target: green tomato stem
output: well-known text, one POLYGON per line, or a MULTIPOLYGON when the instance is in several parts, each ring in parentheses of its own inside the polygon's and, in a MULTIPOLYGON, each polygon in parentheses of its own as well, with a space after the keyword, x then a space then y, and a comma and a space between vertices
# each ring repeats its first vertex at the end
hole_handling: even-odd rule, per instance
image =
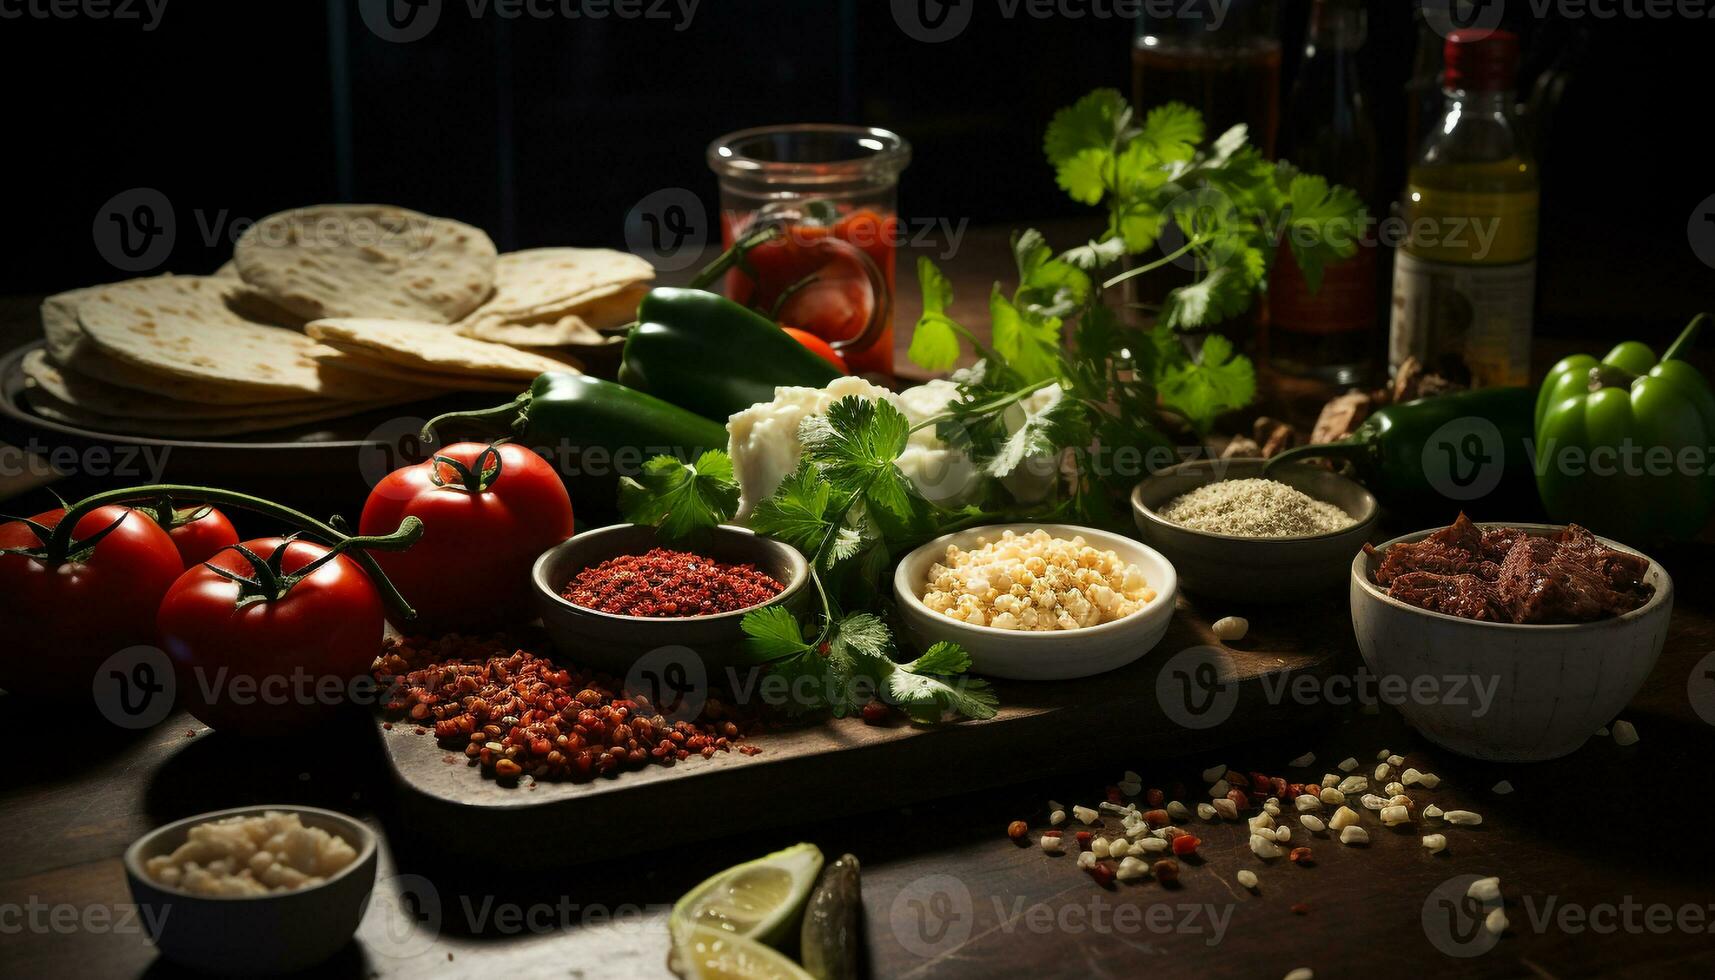
POLYGON ((352 536, 302 512, 271 501, 234 491, 190 485, 160 484, 113 490, 91 496, 69 507, 46 543, 49 564, 56 566, 64 562, 73 545, 73 531, 83 516, 101 507, 141 499, 158 499, 163 496, 235 507, 261 514, 297 527, 326 541, 332 554, 348 553, 369 576, 385 602, 405 620, 415 620, 416 612, 395 588, 368 550, 405 551, 423 535, 423 524, 417 517, 407 517, 396 531, 383 536, 352 536))

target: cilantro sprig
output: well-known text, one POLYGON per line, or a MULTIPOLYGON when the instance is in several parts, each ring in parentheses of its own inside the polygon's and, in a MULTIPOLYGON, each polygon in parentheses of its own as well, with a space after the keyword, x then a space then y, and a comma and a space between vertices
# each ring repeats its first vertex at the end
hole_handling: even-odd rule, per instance
MULTIPOLYGON (((997 285, 990 294, 992 348, 983 346, 946 313, 953 299, 949 280, 925 258, 918 263, 926 307, 909 355, 921 366, 940 371, 956 363, 961 340, 982 357, 976 369, 956 374, 962 393, 939 432, 971 450, 989 474, 1003 478, 1032 455, 1120 446, 1172 450, 1176 433, 1205 437, 1220 414, 1248 405, 1256 395, 1255 367, 1219 334, 1189 346, 1179 332, 1201 330, 1246 311, 1263 288, 1280 242, 1285 241, 1314 291, 1327 265, 1353 255, 1366 213, 1354 192, 1283 163, 1269 162, 1249 142, 1245 126, 1234 126, 1207 142, 1203 119, 1194 109, 1173 102, 1138 119, 1120 92, 1101 88, 1054 115, 1042 143, 1058 184, 1076 201, 1105 208, 1108 224, 1100 237, 1057 254, 1034 229, 1014 235, 1013 247, 1019 286, 1009 295, 997 285), (1194 278, 1167 293, 1151 330, 1125 324, 1103 294, 1129 279, 1168 264, 1190 263, 1194 278), (1064 394, 1046 410, 1029 412, 1025 400, 1056 383, 1064 394), (1122 260, 1159 248, 1165 255, 1113 273, 1122 260)), ((1078 514, 1100 524, 1115 521, 1109 502, 1128 489, 1134 474, 1105 474, 1082 458, 1070 494, 1078 514)))
MULTIPOLYGON (((808 558, 819 605, 806 621, 780 605, 749 612, 741 622, 752 660, 783 676, 794 696, 785 706, 791 715, 824 710, 839 718, 857 712, 874 696, 898 707, 915 720, 932 723, 950 715, 981 719, 995 716, 998 702, 987 681, 968 677, 969 656, 954 644, 938 643, 915 660, 900 662, 892 633, 880 617, 861 608, 876 596, 880 579, 896 553, 944 522, 976 519, 980 513, 948 512, 924 500, 895 463, 910 439, 911 423, 889 402, 849 397, 833 402, 823 415, 806 417, 800 424, 801 463, 751 515, 750 528, 796 547, 808 558)), ((648 462, 640 479, 622 485, 622 506, 628 520, 657 526, 668 541, 733 519, 737 497, 730 458, 715 450, 689 465, 667 455, 648 462)), ((1027 442, 1040 443, 1042 426, 1038 424, 1027 442)))

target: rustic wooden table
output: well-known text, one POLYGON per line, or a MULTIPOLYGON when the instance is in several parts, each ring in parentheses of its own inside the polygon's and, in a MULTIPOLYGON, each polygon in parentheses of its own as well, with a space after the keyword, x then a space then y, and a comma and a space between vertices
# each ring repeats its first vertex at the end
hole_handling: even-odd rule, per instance
MULTIPOLYGON (((493 860, 455 860, 434 845, 412 842, 413 814, 394 792, 369 721, 356 716, 310 740, 260 744, 211 733, 182 713, 143 733, 66 724, 50 707, 7 702, 14 759, 0 788, 0 934, 0 976, 175 976, 138 931, 118 855, 149 828, 200 811, 257 803, 304 803, 354 813, 384 835, 379 884, 357 940, 318 972, 346 976, 665 976, 665 918, 674 899, 710 872, 800 840, 861 857, 870 969, 878 977, 1195 975, 1274 978, 1305 965, 1324 978, 1405 969, 1440 976, 1692 976, 1715 967, 1715 908, 1698 842, 1708 840, 1704 754, 1715 750, 1715 610, 1710 549, 1696 545, 1660 556, 1678 580, 1674 634, 1646 688, 1623 714, 1643 737, 1629 748, 1599 736, 1568 759, 1540 765, 1485 765, 1458 758, 1417 738, 1392 707, 1364 708, 1365 689, 1333 682, 1277 695, 1308 718, 1298 733, 1147 764, 1114 753, 1122 732, 1069 722, 1055 735, 1065 767, 1050 779, 854 816, 889 773, 851 772, 848 790, 822 801, 822 821, 701 844, 677 844, 675 829, 698 821, 698 811, 640 813, 605 832, 653 842, 642 855, 568 867, 531 866, 532 839, 464 840, 460 852, 487 851, 493 860), (1211 763, 1283 773, 1288 759, 1314 750, 1316 775, 1351 755, 1368 770, 1385 747, 1445 781, 1422 799, 1484 814, 1482 827, 1449 829, 1449 851, 1430 857, 1411 833, 1376 832, 1369 848, 1350 848, 1313 836, 1314 867, 1255 859, 1242 824, 1195 824, 1204 846, 1175 889, 1148 882, 1104 891, 1064 857, 1008 843, 1003 828, 1016 817, 1044 826, 1048 798, 1093 805, 1124 768, 1138 769, 1147 785, 1189 784, 1211 763), (1511 930, 1489 942, 1461 897, 1467 876, 1500 876, 1511 930), (1262 878, 1254 894, 1233 880, 1241 867, 1262 878), (1503 778, 1516 789, 1508 796, 1490 790, 1503 778)), ((963 305, 976 303, 1009 268, 1000 236, 982 235, 952 260, 963 305)), ((33 302, 0 304, 0 348, 29 336, 33 302)), ((1006 759, 946 757, 942 766, 1005 768, 1006 759)), ((899 322, 915 319, 915 285, 905 285, 899 322)))

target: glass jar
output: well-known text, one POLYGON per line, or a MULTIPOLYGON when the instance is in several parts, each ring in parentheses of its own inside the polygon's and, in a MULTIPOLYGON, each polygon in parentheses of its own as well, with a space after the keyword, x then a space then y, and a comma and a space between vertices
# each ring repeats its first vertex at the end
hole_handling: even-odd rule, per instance
POLYGON ((727 274, 726 295, 785 325, 813 333, 834 348, 854 373, 892 374, 894 337, 892 318, 899 226, 897 211, 897 177, 910 161, 910 146, 902 137, 883 129, 854 126, 805 124, 748 129, 725 136, 710 144, 706 158, 719 179, 723 242, 727 246, 767 227, 777 231, 727 274))

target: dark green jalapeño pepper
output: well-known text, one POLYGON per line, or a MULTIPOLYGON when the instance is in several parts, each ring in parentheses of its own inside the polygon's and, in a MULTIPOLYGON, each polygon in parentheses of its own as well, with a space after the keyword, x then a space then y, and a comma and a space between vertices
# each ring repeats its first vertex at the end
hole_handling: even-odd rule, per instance
POLYGON ((646 392, 719 422, 755 404, 772 400, 776 386, 824 387, 841 373, 760 314, 716 294, 697 289, 662 288, 652 289, 639 304, 638 323, 628 337, 618 378, 623 384, 646 392))
POLYGON ((1715 506, 1715 396, 1705 378, 1682 357, 1696 339, 1708 314, 1696 317, 1658 362, 1651 348, 1634 340, 1621 343, 1599 361, 1587 354, 1564 358, 1548 372, 1536 405, 1537 481, 1543 502, 1553 520, 1578 523, 1623 542, 1640 544, 1693 537, 1706 525, 1715 506))
POLYGON ((692 461, 705 450, 726 448, 728 437, 724 426, 648 394, 625 386, 580 374, 551 372, 538 376, 529 389, 512 402, 486 410, 449 413, 431 420, 424 429, 425 440, 439 430, 459 431, 471 429, 488 434, 506 434, 541 453, 556 466, 578 504, 610 509, 616 498, 619 477, 637 475, 647 460, 661 453, 692 461))
POLYGON ((1350 462, 1356 476, 1394 516, 1448 524, 1459 510, 1477 519, 1521 521, 1535 517, 1539 509, 1533 478, 1531 450, 1533 392, 1524 386, 1473 390, 1378 408, 1348 437, 1337 442, 1299 447, 1270 458, 1265 475, 1281 464, 1305 458, 1327 458, 1350 462))

